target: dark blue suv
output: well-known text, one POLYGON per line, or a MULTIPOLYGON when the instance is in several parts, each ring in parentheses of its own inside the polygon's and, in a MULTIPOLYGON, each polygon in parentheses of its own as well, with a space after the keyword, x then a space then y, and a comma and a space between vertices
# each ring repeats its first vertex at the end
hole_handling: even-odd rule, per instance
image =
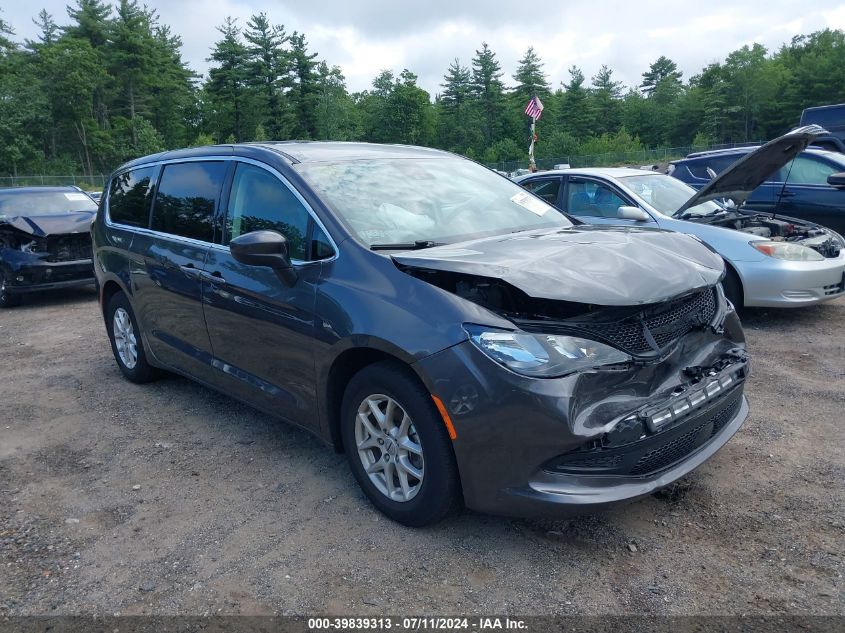
MULTIPOLYGON (((767 212, 776 212, 783 215, 810 221, 832 229, 841 234, 845 233, 845 155, 819 149, 808 148, 791 162, 773 172, 765 182, 754 190, 745 203, 746 208, 767 212)), ((698 190, 715 176, 746 155, 755 150, 757 146, 694 153, 670 164, 669 174, 698 190)))

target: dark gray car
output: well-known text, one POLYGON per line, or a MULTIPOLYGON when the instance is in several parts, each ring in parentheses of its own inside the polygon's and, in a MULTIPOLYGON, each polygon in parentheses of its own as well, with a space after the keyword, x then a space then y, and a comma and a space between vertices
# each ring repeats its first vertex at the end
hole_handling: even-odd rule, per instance
POLYGON ((394 520, 417 526, 435 522, 460 503, 485 512, 526 516, 589 511, 646 495, 676 480, 709 458, 736 432, 748 414, 742 387, 749 370, 741 326, 719 283, 725 272, 721 258, 693 237, 659 230, 580 225, 508 180, 462 157, 423 148, 335 143, 268 143, 191 149, 147 157, 122 166, 112 177, 92 231, 103 314, 119 369, 133 382, 149 382, 161 368, 176 372, 307 429, 347 455, 354 475, 373 504, 394 520))

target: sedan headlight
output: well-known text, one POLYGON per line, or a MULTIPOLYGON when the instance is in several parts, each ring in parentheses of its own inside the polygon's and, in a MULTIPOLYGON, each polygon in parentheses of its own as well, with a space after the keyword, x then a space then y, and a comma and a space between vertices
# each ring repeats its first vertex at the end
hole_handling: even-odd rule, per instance
POLYGON ((515 372, 526 376, 547 378, 558 377, 581 370, 628 362, 632 357, 615 348, 592 340, 567 335, 539 334, 501 330, 465 323, 464 328, 473 344, 486 355, 498 363, 515 372))
POLYGON ((765 255, 782 260, 793 261, 824 261, 824 256, 812 249, 802 245, 793 243, 772 241, 754 241, 749 244, 765 255))

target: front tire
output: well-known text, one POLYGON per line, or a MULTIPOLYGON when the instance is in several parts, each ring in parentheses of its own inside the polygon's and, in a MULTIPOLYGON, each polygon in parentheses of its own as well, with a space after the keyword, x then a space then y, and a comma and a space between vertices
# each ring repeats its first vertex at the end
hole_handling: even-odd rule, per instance
POLYGON ((736 272, 732 269, 728 267, 725 277, 722 282, 725 295, 734 306, 737 311, 743 310, 744 306, 744 294, 742 284, 736 272))
POLYGON ((407 526, 420 527, 438 522, 459 505, 461 499, 459 478, 451 443, 442 420, 428 391, 408 369, 397 362, 385 361, 368 366, 353 377, 346 389, 341 410, 341 434, 346 455, 355 478, 374 506, 391 519, 407 526))
POLYGON ((109 301, 106 312, 106 323, 113 353, 119 368, 126 378, 132 382, 140 384, 149 382, 156 379, 159 374, 158 370, 147 362, 136 318, 126 295, 122 292, 116 292, 109 301))

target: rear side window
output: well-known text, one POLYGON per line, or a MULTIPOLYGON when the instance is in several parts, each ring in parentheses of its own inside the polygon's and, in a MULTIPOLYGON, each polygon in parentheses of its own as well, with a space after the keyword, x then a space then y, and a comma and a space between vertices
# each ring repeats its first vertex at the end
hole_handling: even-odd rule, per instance
POLYGON ((213 242, 213 220, 215 205, 220 193, 226 172, 226 163, 209 161, 171 164, 164 167, 156 194, 151 229, 179 236, 207 242, 213 242))
POLYGON ((229 199, 226 227, 226 242, 239 236, 256 230, 274 230, 286 237, 291 258, 303 261, 308 259, 307 239, 310 216, 304 205, 287 186, 271 173, 261 168, 245 163, 238 163, 236 170, 229 199))
POLYGON ((558 196, 561 184, 561 178, 556 178, 552 179, 541 179, 533 180, 524 184, 525 187, 543 199, 551 205, 556 206, 558 201, 558 196))
POLYGON ((112 180, 109 192, 109 219, 114 222, 127 225, 146 228, 149 223, 149 214, 153 181, 158 168, 154 166, 130 170, 117 176, 112 180))

